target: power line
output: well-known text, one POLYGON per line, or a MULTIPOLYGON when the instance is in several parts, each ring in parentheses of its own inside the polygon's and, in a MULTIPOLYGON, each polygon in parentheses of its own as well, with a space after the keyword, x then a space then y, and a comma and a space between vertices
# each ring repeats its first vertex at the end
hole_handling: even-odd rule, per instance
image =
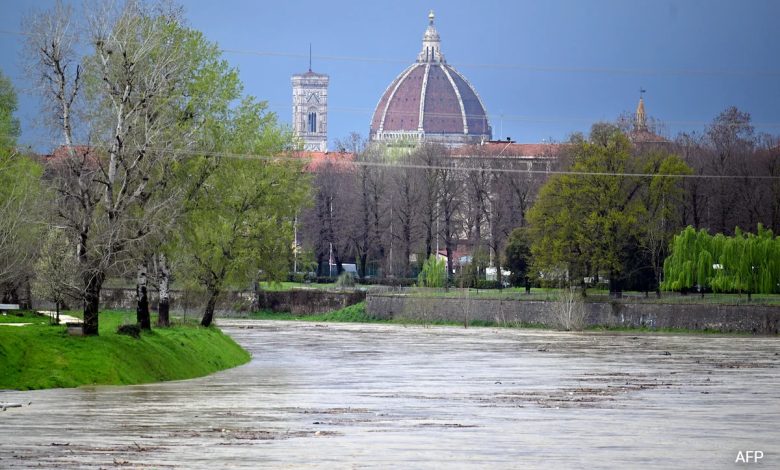
MULTIPOLYGON (((663 177, 685 179, 698 179, 719 180, 730 179, 753 180, 780 180, 780 176, 762 175, 725 175, 691 174, 624 173, 618 172, 590 172, 566 170, 533 170, 530 164, 527 169, 490 166, 429 165, 398 162, 376 161, 345 159, 325 159, 325 163, 370 167, 397 168, 419 170, 433 170, 467 172, 485 172, 544 175, 595 176, 646 178, 663 177)), ((175 152, 189 156, 220 157, 244 160, 256 160, 272 162, 318 163, 323 162, 303 152, 297 156, 273 156, 244 153, 205 151, 151 147, 147 150, 162 152, 175 152)), ((515 156, 450 156, 444 157, 452 162, 475 161, 484 161, 488 160, 528 163, 534 163, 526 158, 521 160, 515 156)), ((522 156, 531 158, 539 161, 551 161, 558 156, 522 156)), ((333 152, 325 155, 338 156, 339 152, 333 152)))
MULTIPOLYGON (((762 69, 745 70, 728 69, 641 69, 606 67, 575 67, 553 66, 541 66, 513 63, 473 63, 464 62, 449 65, 465 68, 494 69, 515 69, 543 73, 574 73, 597 74, 644 75, 723 75, 751 76, 755 75, 766 76, 780 76, 780 70, 762 69)), ((360 56, 314 55, 314 59, 325 61, 380 63, 409 64, 411 60, 360 56)), ((265 51, 223 48, 222 52, 244 55, 250 55, 264 57, 282 57, 300 59, 309 57, 304 54, 275 51, 265 51)))
MULTIPOLYGON (((709 76, 780 76, 780 70, 766 69, 718 69, 696 68, 674 69, 602 67, 595 66, 583 67, 559 66, 544 66, 514 63, 481 63, 457 62, 449 65, 465 68, 490 69, 514 69, 537 73, 569 73, 592 74, 635 75, 709 76)), ((320 61, 402 64, 409 64, 411 60, 378 57, 329 55, 311 55, 312 59, 320 61)), ((309 55, 282 51, 259 50, 228 48, 221 48, 224 53, 262 57, 276 57, 300 59, 308 59, 309 55)), ((26 32, 9 30, 0 30, 0 34, 28 36, 26 32)))
MULTIPOLYGON (((538 170, 514 168, 491 167, 491 166, 472 167, 437 165, 428 165, 394 162, 355 160, 328 160, 329 163, 340 163, 359 166, 429 170, 443 170, 465 172, 482 172, 486 171, 501 173, 554 175, 629 177, 636 178, 663 177, 687 179, 711 179, 715 180, 730 179, 769 180, 780 180, 780 176, 754 175, 717 175, 683 174, 626 173, 612 172, 588 172, 565 170, 538 170)), ((192 156, 204 156, 221 157, 245 160, 257 160, 275 162, 307 162, 317 163, 318 160, 310 156, 269 156, 241 153, 187 150, 181 149, 176 150, 154 148, 150 150, 165 151, 173 151, 192 156)), ((495 160, 500 157, 483 157, 471 156, 466 157, 448 156, 452 162, 490 159, 495 160)), ((499 158, 509 160, 509 158, 501 157, 499 158)), ((335 152, 330 155, 339 155, 335 152)))
MULTIPOLYGON (((525 122, 536 123, 558 123, 575 122, 588 123, 605 122, 605 120, 600 118, 574 117, 550 117, 497 113, 489 113, 485 115, 477 114, 465 114, 466 119, 474 119, 487 117, 491 123, 501 119, 508 121, 525 122)), ((328 105, 328 112, 330 115, 331 110, 350 112, 356 114, 369 115, 373 115, 375 109, 362 107, 341 107, 328 105)), ((694 120, 659 120, 659 124, 692 125, 704 125, 711 124, 712 121, 694 120)), ((424 115, 441 118, 454 118, 461 119, 462 113, 457 113, 425 112, 424 115)), ((751 125, 758 127, 780 127, 780 122, 757 122, 751 121, 751 125)), ((393 115, 409 116, 415 118, 419 116, 419 110, 406 112, 402 111, 394 110, 393 115)), ((290 108, 293 104, 285 104, 268 102, 268 106, 274 108, 290 108)), ((613 122, 618 119, 606 120, 606 122, 613 122)))

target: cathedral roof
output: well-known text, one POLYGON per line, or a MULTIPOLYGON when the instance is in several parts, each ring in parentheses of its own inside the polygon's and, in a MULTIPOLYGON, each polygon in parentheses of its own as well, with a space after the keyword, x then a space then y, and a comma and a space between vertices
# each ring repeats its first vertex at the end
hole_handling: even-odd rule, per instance
POLYGON ((432 11, 429 15, 429 25, 424 34, 422 48, 416 61, 399 74, 390 84, 380 99, 371 122, 370 136, 372 140, 390 140, 407 138, 433 140, 454 144, 458 144, 490 139, 492 135, 485 108, 479 96, 467 79, 451 65, 447 64, 440 49, 440 36, 434 25, 434 16, 432 11))

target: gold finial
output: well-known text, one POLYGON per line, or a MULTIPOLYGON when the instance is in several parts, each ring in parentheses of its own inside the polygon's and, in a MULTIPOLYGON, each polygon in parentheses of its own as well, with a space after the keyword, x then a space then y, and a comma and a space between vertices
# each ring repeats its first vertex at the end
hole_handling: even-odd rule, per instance
POLYGON ((428 16, 429 20, 429 24, 432 25, 433 25, 435 16, 434 13, 435 12, 431 9, 428 16))

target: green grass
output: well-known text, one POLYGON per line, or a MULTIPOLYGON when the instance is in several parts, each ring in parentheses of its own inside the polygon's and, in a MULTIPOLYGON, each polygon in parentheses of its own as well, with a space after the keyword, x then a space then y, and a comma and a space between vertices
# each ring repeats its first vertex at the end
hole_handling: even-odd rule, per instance
MULTIPOLYGON (((82 337, 68 336, 64 326, 51 326, 45 317, 35 324, 22 327, 0 326, 0 389, 38 389, 98 384, 105 385, 127 385, 199 377, 248 362, 250 355, 229 337, 216 328, 205 328, 194 326, 178 326, 146 332, 138 339, 115 333, 119 324, 135 322, 134 314, 118 311, 100 312, 100 335, 95 337, 82 337)), ((28 314, 24 318, 35 320, 34 314, 28 314)))
POLYGON ((40 324, 46 325, 50 324, 50 320, 46 317, 34 314, 33 312, 25 311, 11 311, 4 314, 0 314, 0 323, 32 323, 37 325, 40 324))
POLYGON ((336 287, 336 283, 304 283, 288 282, 283 282, 272 283, 266 282, 261 282, 259 286, 261 290, 268 291, 285 291, 302 288, 315 289, 331 289, 336 287))
POLYGON ((361 302, 342 309, 326 313, 310 315, 296 315, 286 312, 274 312, 266 310, 251 313, 248 317, 252 319, 269 320, 317 321, 328 322, 358 322, 362 323, 383 322, 390 322, 375 317, 367 313, 365 309, 365 302, 361 302))

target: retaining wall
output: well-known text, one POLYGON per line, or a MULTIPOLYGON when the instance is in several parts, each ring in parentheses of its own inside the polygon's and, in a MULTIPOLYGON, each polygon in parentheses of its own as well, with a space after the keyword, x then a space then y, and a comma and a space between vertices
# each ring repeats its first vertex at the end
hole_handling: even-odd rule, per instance
MULTIPOLYGON (((777 334, 780 327, 780 307, 766 306, 639 303, 609 302, 584 302, 585 313, 584 322, 586 326, 668 328, 698 330, 712 330, 726 332, 745 332, 759 334, 777 334)), ((415 297, 404 295, 368 294, 366 308, 368 313, 383 319, 406 319, 422 321, 449 321, 453 322, 480 321, 502 324, 533 324, 553 327, 557 326, 556 302, 535 301, 437 297, 433 298, 415 297)))
MULTIPOLYGON (((366 293, 361 291, 332 291, 317 289, 295 289, 287 291, 260 291, 255 305, 255 293, 251 291, 229 291, 221 293, 216 308, 217 312, 232 314, 248 312, 257 309, 291 313, 300 315, 322 313, 343 308, 365 300, 366 293)), ((188 291, 171 290, 170 295, 170 308, 172 312, 188 312, 201 313, 206 303, 206 294, 188 291)), ((136 309, 136 290, 129 288, 103 288, 101 292, 101 308, 136 309)), ((150 307, 156 311, 158 303, 157 291, 149 290, 150 307)))

